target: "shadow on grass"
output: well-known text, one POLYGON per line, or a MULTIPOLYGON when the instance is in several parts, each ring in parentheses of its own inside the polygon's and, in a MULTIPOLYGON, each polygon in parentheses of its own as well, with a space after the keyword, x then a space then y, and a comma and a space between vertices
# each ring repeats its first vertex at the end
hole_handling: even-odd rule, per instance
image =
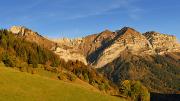
POLYGON ((165 94, 155 93, 151 92, 151 99, 150 97, 151 100, 149 101, 180 101, 180 94, 165 94))

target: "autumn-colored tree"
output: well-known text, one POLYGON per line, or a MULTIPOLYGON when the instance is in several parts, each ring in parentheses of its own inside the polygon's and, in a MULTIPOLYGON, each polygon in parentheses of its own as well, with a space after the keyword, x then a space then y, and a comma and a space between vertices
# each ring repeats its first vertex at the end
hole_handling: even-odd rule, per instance
POLYGON ((150 93, 149 93, 147 88, 140 83, 139 81, 134 81, 126 80, 122 82, 120 88, 120 93, 128 97, 129 97, 134 101, 150 101, 150 93))

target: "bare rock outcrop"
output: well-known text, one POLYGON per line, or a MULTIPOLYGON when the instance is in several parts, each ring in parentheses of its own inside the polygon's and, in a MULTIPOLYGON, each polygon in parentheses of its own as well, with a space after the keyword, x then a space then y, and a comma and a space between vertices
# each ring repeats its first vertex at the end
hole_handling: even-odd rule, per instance
POLYGON ((66 49, 64 45, 63 47, 61 46, 57 46, 54 51, 56 54, 60 56, 60 58, 64 59, 66 62, 70 60, 72 61, 76 61, 77 60, 83 62, 86 66, 87 64, 87 62, 85 56, 80 53, 76 50, 71 47, 66 46, 66 49))
POLYGON ((166 52, 179 52, 180 50, 180 44, 178 42, 176 37, 172 35, 157 33, 159 32, 150 31, 152 32, 147 32, 143 34, 148 40, 151 44, 153 49, 157 52, 157 53, 162 54, 166 52))
POLYGON ((31 30, 23 26, 13 26, 8 30, 11 31, 13 33, 14 33, 20 36, 34 36, 38 35, 38 33, 31 30))
POLYGON ((76 38, 72 39, 68 38, 62 38, 58 39, 53 39, 51 40, 57 43, 62 45, 73 46, 77 46, 83 42, 83 39, 81 38, 76 38))
POLYGON ((102 54, 100 54, 96 63, 95 67, 98 68, 102 67, 108 63, 113 61, 114 59, 118 58, 121 52, 126 51, 132 52, 134 54, 138 54, 138 53, 150 50, 152 47, 148 40, 147 40, 145 36, 144 36, 139 32, 137 32, 137 31, 133 29, 128 27, 125 27, 119 31, 117 31, 118 34, 117 35, 114 39, 113 43, 107 48, 104 50, 102 54))
POLYGON ((95 68, 100 68, 119 57, 122 52, 123 54, 123 51, 129 52, 135 55, 148 55, 163 54, 167 52, 179 52, 180 50, 180 46, 175 36, 157 33, 158 32, 146 32, 145 34, 141 34, 141 33, 132 28, 126 27, 125 27, 120 30, 118 30, 115 32, 109 31, 111 30, 106 30, 100 33, 90 35, 82 38, 74 39, 62 38, 64 39, 53 40, 56 42, 60 45, 62 46, 63 45, 67 46, 72 47, 73 50, 76 50, 75 54, 76 53, 80 54, 85 57, 88 62, 88 64, 92 64, 95 68))
POLYGON ((79 48, 77 49, 80 49, 82 53, 86 56, 88 61, 91 63, 95 62, 97 59, 99 54, 104 51, 105 48, 110 44, 112 39, 114 39, 117 34, 117 33, 107 30, 104 31, 100 33, 88 36, 83 38, 83 43, 79 45, 79 48))
POLYGON ((77 60, 82 62, 86 65, 88 64, 85 56, 79 51, 78 47, 82 42, 83 41, 82 38, 68 39, 70 38, 64 38, 60 39, 53 39, 52 41, 57 43, 58 44, 54 47, 53 51, 60 56, 60 58, 64 59, 66 62, 70 60, 72 61, 76 61, 77 60))
POLYGON ((87 59, 90 63, 91 63, 97 59, 98 54, 104 50, 107 45, 108 47, 109 42, 117 35, 117 33, 107 30, 104 31, 100 33, 87 36, 82 38, 70 39, 65 38, 61 39, 59 39, 53 40, 59 44, 73 47, 74 49, 79 51, 79 53, 83 54, 87 59))
POLYGON ((41 45, 46 48, 51 49, 55 44, 55 43, 49 40, 38 34, 38 33, 31 30, 25 27, 21 26, 14 26, 10 28, 9 31, 10 31, 19 37, 23 38, 28 41, 34 42, 40 45, 41 45))
POLYGON ((9 31, 10 31, 19 37, 24 38, 25 40, 37 43, 37 44, 42 46, 50 50, 51 50, 58 55, 59 55, 60 58, 65 60, 66 61, 70 60, 75 61, 77 60, 83 62, 86 66, 87 64, 87 62, 85 56, 84 56, 79 52, 78 51, 78 50, 71 46, 77 46, 81 41, 81 39, 69 39, 65 38, 62 40, 58 40, 56 43, 54 40, 52 41, 38 34, 38 33, 31 30, 25 27, 21 26, 14 26, 9 29, 9 31))
POLYGON ((85 64, 91 64, 96 68, 100 68, 116 59, 117 58, 125 51, 135 55, 145 55, 164 54, 168 52, 180 52, 180 45, 177 40, 175 36, 160 33, 152 31, 153 32, 147 32, 143 34, 142 34, 134 29, 133 28, 125 27, 120 30, 118 30, 115 32, 109 31, 111 30, 106 30, 99 33, 90 35, 82 38, 68 39, 70 38, 54 39, 52 40, 45 38, 37 33, 25 27, 19 26, 14 26, 9 29, 9 31, 10 31, 19 37, 23 38, 29 41, 34 42, 45 47, 54 52, 66 61, 71 60, 75 61, 77 60, 82 62, 85 64))

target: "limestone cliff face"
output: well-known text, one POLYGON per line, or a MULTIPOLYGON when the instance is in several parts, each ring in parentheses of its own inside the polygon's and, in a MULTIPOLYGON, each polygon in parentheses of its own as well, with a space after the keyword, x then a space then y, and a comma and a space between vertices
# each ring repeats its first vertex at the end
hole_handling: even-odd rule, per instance
POLYGON ((51 48, 55 45, 55 43, 49 40, 38 34, 38 33, 31 30, 25 27, 21 26, 14 26, 12 27, 8 30, 15 34, 19 37, 23 38, 28 41, 34 42, 45 47, 46 48, 50 49, 51 48))
POLYGON ((23 37, 25 33, 25 27, 19 26, 13 26, 8 30, 16 34, 21 34, 23 37))
POLYGON ((82 38, 72 39, 65 38, 61 39, 59 39, 53 40, 59 44, 69 46, 74 48, 72 49, 78 50, 78 52, 84 55, 90 63, 94 62, 97 58, 98 54, 99 54, 104 50, 107 45, 108 47, 109 42, 117 35, 117 33, 109 31, 110 30, 106 30, 100 33, 87 36, 82 38))
POLYGON ((63 58, 66 62, 69 60, 75 61, 77 60, 82 62, 86 65, 87 65, 87 61, 85 55, 84 57, 83 53, 79 51, 78 46, 83 42, 82 38, 69 39, 67 38, 64 38, 60 39, 54 39, 52 40, 58 44, 54 47, 53 51, 61 57, 59 58, 63 58))
POLYGON ((125 27, 119 31, 118 32, 119 36, 117 38, 114 43, 119 43, 121 47, 122 46, 125 46, 128 51, 131 51, 135 52, 140 50, 144 50, 151 49, 152 47, 148 40, 139 32, 133 29, 128 27, 125 27))
POLYGON ((100 33, 88 36, 83 38, 83 43, 79 45, 78 50, 79 48, 81 52, 86 56, 88 61, 91 63, 95 62, 99 54, 104 51, 104 50, 108 45, 109 47, 109 45, 111 41, 117 34, 117 33, 107 30, 104 31, 100 33))
POLYGON ((61 46, 57 46, 54 51, 54 52, 67 62, 68 60, 75 61, 77 60, 83 62, 86 66, 87 64, 87 62, 85 56, 84 56, 81 54, 76 50, 71 47, 66 48, 61 46))
POLYGON ((125 51, 135 55, 143 55, 164 54, 168 52, 180 52, 180 45, 177 40, 175 36, 153 32, 147 32, 143 34, 142 34, 134 29, 127 27, 122 28, 122 29, 115 32, 114 32, 107 30, 104 31, 99 33, 90 35, 82 38, 70 39, 66 38, 50 40, 27 28, 20 26, 14 26, 8 30, 14 33, 19 37, 21 37, 29 41, 36 42, 36 43, 45 47, 51 50, 57 54, 63 59, 67 61, 70 60, 76 61, 77 60, 81 61, 86 64, 91 64, 96 68, 100 68, 116 59, 117 58, 125 51))
POLYGON ((70 46, 77 46, 82 43, 83 39, 81 38, 76 38, 72 39, 68 38, 62 38, 60 39, 53 39, 51 40, 58 43, 58 44, 70 46))
POLYGON ((118 58, 121 52, 126 51, 132 52, 134 54, 138 54, 138 53, 150 50, 152 47, 148 40, 140 33, 133 29, 131 28, 125 27, 119 31, 117 31, 117 35, 114 39, 113 43, 105 49, 102 53, 103 54, 100 54, 96 63, 95 67, 98 68, 102 67, 108 63, 113 61, 114 59, 118 58))
MULTIPOLYGON (((13 26, 8 30, 20 36, 37 36, 38 34, 38 33, 31 30, 23 26, 13 26)), ((39 34, 39 36, 40 36, 40 35, 39 34)))
POLYGON ((180 50, 180 46, 178 42, 177 41, 176 37, 170 35, 162 34, 155 32, 147 32, 143 34, 142 34, 134 29, 127 27, 125 27, 120 30, 114 32, 107 30, 103 31, 103 32, 87 36, 82 38, 74 39, 70 39, 66 38, 55 40, 56 43, 67 46, 74 48, 72 49, 77 51, 75 52, 83 55, 81 56, 85 56, 88 63, 93 65, 96 68, 100 68, 107 64, 111 62, 120 56, 120 54, 124 52, 125 51, 135 55, 147 55, 164 54, 167 52, 179 52, 180 50))
POLYGON ((19 37, 24 38, 26 40, 37 43, 38 44, 43 46, 44 47, 49 49, 50 50, 51 50, 58 55, 59 55, 60 58, 65 60, 66 61, 70 60, 74 61, 78 60, 82 62, 86 65, 87 65, 87 62, 85 56, 84 56, 73 47, 71 46, 76 46, 81 40, 82 39, 72 40, 67 39, 59 40, 56 42, 55 42, 43 37, 44 36, 39 35, 38 33, 31 30, 25 27, 19 26, 14 26, 9 29, 9 31, 10 31, 19 37), (66 43, 67 45, 63 44, 66 43))
POLYGON ((151 31, 152 32, 147 32, 144 34, 143 34, 148 40, 151 44, 154 50, 159 53, 171 52, 175 52, 180 51, 180 44, 178 42, 176 37, 172 35, 162 34, 161 34, 157 32, 151 31))

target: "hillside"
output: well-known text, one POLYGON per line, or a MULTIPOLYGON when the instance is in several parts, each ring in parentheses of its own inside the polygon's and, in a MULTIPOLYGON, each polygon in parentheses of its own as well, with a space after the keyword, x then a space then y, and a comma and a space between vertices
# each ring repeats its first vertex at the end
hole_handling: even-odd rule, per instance
POLYGON ((119 98, 106 95, 103 95, 99 93, 91 91, 80 86, 74 84, 61 81, 57 80, 55 80, 39 76, 40 75, 34 75, 22 72, 17 71, 13 69, 8 68, 1 65, 0 68, 0 93, 0 100, 3 101, 41 101, 39 100, 46 101, 126 101, 124 100, 119 98))
POLYGON ((180 57, 179 54, 175 53, 168 53, 162 56, 160 55, 153 55, 155 56, 147 55, 140 56, 136 55, 131 54, 133 53, 123 52, 119 57, 112 62, 109 63, 102 68, 99 69, 99 71, 103 73, 111 80, 119 85, 121 81, 127 80, 140 80, 151 92, 166 93, 176 93, 179 91, 180 83, 179 78, 180 68, 180 60, 179 62, 180 57))
MULTIPOLYGON (((105 31, 87 36, 81 39, 81 40, 77 45, 76 39, 69 42, 74 44, 70 45, 76 44, 74 47, 86 56, 88 63, 105 75, 110 80, 119 85, 119 83, 126 79, 133 80, 140 80, 149 90, 154 92, 169 93, 175 93, 179 91, 179 87, 180 59, 180 45, 175 36, 167 34, 163 34, 158 32, 153 31, 141 33, 134 29, 129 27, 125 27, 121 29, 114 32, 113 31, 105 30, 105 31)), ((64 42, 66 46, 68 42, 64 42)), ((63 44, 63 41, 60 42, 63 44)))
MULTIPOLYGON (((148 91, 155 93, 169 94, 179 93, 179 89, 180 87, 179 83, 180 63, 180 45, 175 36, 161 33, 153 31, 142 33, 134 29, 129 27, 125 27, 119 30, 114 31, 107 30, 81 38, 73 39, 64 38, 62 39, 55 39, 51 41, 39 35, 33 31, 24 27, 16 27, 22 29, 18 33, 11 28, 9 31, 16 36, 22 40, 26 39, 25 40, 31 43, 35 42, 38 47, 45 47, 45 53, 47 49, 54 57, 50 58, 49 61, 39 62, 37 63, 43 65, 45 70, 58 73, 63 75, 58 75, 59 80, 67 79, 71 80, 74 79, 74 75, 81 80, 88 83, 106 93, 113 94, 124 95, 134 100, 143 99, 144 94, 148 95, 148 91), (122 88, 122 84, 127 81, 130 83, 125 83, 125 93, 120 92, 122 88), (50 44, 53 43, 50 48, 43 45, 44 44, 50 44), (137 83, 136 89, 134 93, 134 87, 137 83), (42 37, 44 41, 37 41, 42 39, 42 37), (63 74, 62 70, 67 72, 64 73, 63 74), (56 54, 52 54, 53 51, 56 54), (126 89, 126 85, 128 89, 126 89), (143 90, 139 89, 143 88, 143 90), (26 36, 26 38, 23 37, 26 36)), ((36 61, 43 60, 41 56, 41 52, 38 52, 38 48, 34 47, 37 57, 36 61)), ((4 46, 3 48, 9 51, 11 51, 4 46)), ((28 60, 32 58, 27 57, 28 60)))
POLYGON ((67 62, 62 59, 59 58, 57 54, 53 53, 54 52, 36 43, 29 41, 25 40, 21 37, 17 37, 12 33, 6 30, 0 30, 0 61, 1 61, 8 67, 16 68, 21 71, 30 73, 34 74, 39 67, 43 69, 43 71, 48 71, 56 74, 56 78, 60 79, 61 80, 66 80, 73 81, 77 79, 78 78, 83 81, 88 83, 101 90, 101 91, 108 92, 112 94, 116 94, 118 93, 118 89, 106 78, 102 75, 97 72, 96 70, 77 60, 75 61, 67 61, 67 62))

